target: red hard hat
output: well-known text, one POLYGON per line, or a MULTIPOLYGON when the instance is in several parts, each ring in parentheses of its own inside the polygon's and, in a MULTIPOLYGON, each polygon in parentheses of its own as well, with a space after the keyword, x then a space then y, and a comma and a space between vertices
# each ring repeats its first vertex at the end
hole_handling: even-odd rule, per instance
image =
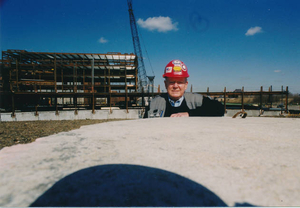
POLYGON ((167 64, 164 71, 163 77, 176 77, 185 78, 189 77, 189 76, 186 65, 181 61, 179 60, 173 60, 167 64))

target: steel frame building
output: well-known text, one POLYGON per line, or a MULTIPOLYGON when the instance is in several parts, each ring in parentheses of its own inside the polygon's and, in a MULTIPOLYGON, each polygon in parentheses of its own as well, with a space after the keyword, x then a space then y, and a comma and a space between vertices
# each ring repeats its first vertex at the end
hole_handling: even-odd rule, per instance
MULTIPOLYGON (((128 109, 130 107, 145 108, 145 97, 152 97, 161 94, 160 90, 156 93, 144 92, 143 89, 139 89, 138 70, 138 63, 136 55, 132 54, 110 53, 105 54, 85 53, 54 53, 28 52, 24 50, 8 50, 2 52, 1 68, 0 73, 0 109, 12 112, 13 117, 16 110, 27 111, 35 111, 38 115, 38 111, 47 110, 55 110, 57 115, 59 110, 74 110, 76 115, 78 109, 92 109, 93 114, 95 109, 100 109, 103 107, 119 107, 128 109), (137 100, 141 101, 139 106, 137 100)), ((241 96, 241 109, 244 109, 244 96, 248 95, 255 96, 259 96, 260 100, 258 109, 263 109, 263 95, 278 95, 285 96, 285 111, 288 112, 288 86, 284 92, 282 85, 282 91, 272 91, 272 87, 267 91, 263 91, 262 86, 260 91, 255 91, 245 92, 244 88, 239 92, 227 92, 225 87, 223 92, 209 92, 209 88, 204 92, 197 92, 195 93, 211 96, 223 96, 225 111, 227 107, 225 98, 231 96, 241 96)))
POLYGON ((22 109, 30 107, 36 110, 44 108, 55 107, 57 111, 58 108, 71 107, 76 109, 80 106, 86 108, 90 108, 94 110, 96 106, 109 106, 116 105, 121 99, 126 108, 137 99, 134 97, 128 97, 128 93, 137 92, 138 88, 138 71, 136 55, 132 54, 110 53, 105 54, 87 53, 59 53, 37 52, 30 52, 23 50, 8 50, 2 51, 1 72, 2 81, 1 86, 1 108, 7 109, 13 111, 16 109, 22 109), (119 99, 114 98, 119 96, 119 99))

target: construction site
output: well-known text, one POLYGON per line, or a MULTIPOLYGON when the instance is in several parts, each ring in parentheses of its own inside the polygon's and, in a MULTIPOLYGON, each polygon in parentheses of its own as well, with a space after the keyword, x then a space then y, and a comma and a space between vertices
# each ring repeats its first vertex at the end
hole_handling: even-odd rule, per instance
POLYGON ((2 112, 12 112, 11 116, 15 118, 15 112, 30 112, 35 111, 35 116, 37 116, 39 111, 55 111, 55 115, 59 115, 59 111, 74 110, 76 116, 79 110, 85 110, 90 109, 94 115, 96 109, 100 110, 106 107, 119 109, 125 108, 128 114, 128 108, 133 107, 145 106, 144 91, 148 92, 148 100, 149 98, 148 83, 147 78, 153 84, 154 76, 147 76, 145 68, 135 19, 132 8, 132 1, 127 1, 129 14, 131 31, 134 49, 134 53, 126 53, 122 54, 118 52, 98 53, 65 53, 31 52, 24 50, 12 50, 2 51, 1 67, 0 74, 0 108, 2 112))
MULTIPOLYGON (((264 86, 245 90, 244 86, 236 86, 235 79, 230 85, 236 87, 229 90, 225 86, 218 91, 211 91, 209 87, 203 91, 193 91, 193 82, 187 87, 186 76, 179 79, 166 79, 165 85, 168 93, 173 91, 175 84, 181 84, 181 95, 176 97, 183 103, 171 102, 172 97, 160 90, 160 85, 154 86, 155 75, 149 76, 151 69, 146 70, 131 0, 127 0, 133 50, 120 53, 119 46, 113 53, 110 46, 106 52, 59 52, 60 48, 51 52, 35 51, 24 48, 3 50, 0 62, 0 207, 162 207, 231 207, 276 206, 287 207, 300 205, 300 162, 295 162, 300 156, 299 130, 300 120, 300 96, 291 94, 288 86, 262 88, 264 86), (204 100, 208 101, 203 111, 218 106, 218 114, 188 114, 187 90, 189 95, 193 95, 195 107, 204 106, 204 100), (158 109, 146 111, 148 106, 157 104, 152 98, 158 95, 165 96, 162 104, 171 108, 182 107, 180 111, 172 111, 164 116, 158 109), (171 91, 168 87, 168 81, 173 81, 171 91), (182 114, 176 118, 172 118, 174 114, 182 114), (141 119, 148 116, 149 112, 149 119, 141 119), (195 94, 201 94, 209 99, 195 94)), ((51 22, 62 25, 63 29, 75 26, 85 33, 90 34, 75 20, 73 25, 60 19, 73 19, 67 13, 77 6, 81 18, 84 11, 82 7, 88 5, 88 13, 102 31, 106 31, 104 24, 106 18, 114 19, 112 13, 105 5, 112 1, 79 4, 65 5, 68 10, 62 9, 63 16, 56 21, 52 19, 60 3, 51 1, 44 11, 36 1, 32 5, 34 13, 33 20, 37 19, 36 13, 50 11, 51 22), (103 16, 93 16, 92 7, 98 8, 95 13, 103 16)), ((253 11, 245 12, 244 7, 238 7, 232 2, 227 13, 236 19, 245 21, 253 11), (238 16, 231 12, 236 7, 248 16, 238 16)), ((189 10, 169 0, 167 13, 172 14, 170 8, 179 7, 174 13, 184 16, 189 10)), ((179 65, 172 67, 165 67, 165 73, 188 73, 185 64, 179 65)), ((25 19, 20 13, 23 5, 19 2, 11 5, 11 11, 17 11, 19 16, 25 19)), ((203 16, 194 12, 193 19, 207 23, 204 29, 208 29, 208 20, 203 16)), ((30 2, 26 2, 26 16, 30 9, 30 2)), ((17 19, 27 28, 32 21, 23 22, 17 19)), ((195 24, 194 30, 198 32, 204 30, 195 24)), ((113 24, 113 34, 121 30, 113 24)), ((263 33, 259 27, 251 28, 245 33, 259 28, 258 33, 263 33)), ((44 19, 40 25, 47 25, 47 32, 51 31, 44 19)), ((229 21, 228 28, 238 30, 229 21)), ((194 48, 199 49, 193 39, 191 39, 194 48)), ((238 40, 229 33, 235 44, 238 40)), ((112 8, 117 12, 116 1, 112 8)), ((294 84, 289 82, 291 92, 294 84)), ((156 8, 161 5, 151 2, 156 8)), ((256 53, 259 44, 254 44, 256 53)), ((224 6, 220 6, 220 11, 224 12, 224 6)), ((87 21, 88 28, 93 24, 87 21)), ((196 11, 193 5, 188 7, 196 11)), ((277 58, 271 54, 273 61, 277 58)), ((199 79, 195 81, 204 85, 199 79)), ((18 26, 9 23, 19 30, 18 26)), ((225 72, 231 76, 233 72, 225 72)), ((145 7, 145 2, 139 3, 145 7)), ((220 30, 216 30, 219 37, 220 30)), ((216 45, 220 47, 220 40, 216 45)))
MULTIPOLYGON (((59 115, 74 111, 74 116, 68 117, 71 119, 76 119, 79 112, 84 112, 85 116, 79 118, 94 118, 96 111, 110 115, 113 111, 118 109, 122 110, 122 115, 116 117, 135 118, 142 118, 144 110, 154 96, 161 94, 159 84, 155 93, 154 90, 154 81, 155 75, 150 76, 145 67, 143 55, 135 18, 132 7, 132 0, 127 1, 134 53, 121 53, 117 52, 99 53, 73 53, 51 52, 37 52, 22 50, 9 49, 2 52, 0 76, 0 109, 2 113, 0 120, 9 115, 14 121, 17 113, 27 113, 26 117, 31 116, 30 120, 43 119, 38 117, 43 112, 48 112, 48 119, 58 119, 59 115), (137 111, 133 116, 127 116, 133 110, 137 111)), ((289 97, 288 85, 284 90, 283 85, 280 91, 273 91, 271 86, 269 90, 265 90, 261 87, 260 91, 244 91, 244 87, 241 89, 233 91, 227 91, 225 86, 224 91, 214 92, 210 92, 208 87, 206 92, 193 92, 217 99, 224 104, 225 114, 229 109, 250 110, 254 109, 260 112, 256 115, 261 115, 263 111, 274 109, 282 115, 283 112, 288 113, 289 97), (256 102, 246 103, 249 96, 253 101, 253 97, 257 97, 256 102), (273 102, 273 96, 281 97, 277 102, 273 102)))
POLYGON ((38 108, 39 111, 48 110, 78 109, 82 108, 89 109, 101 108, 99 106, 121 106, 127 99, 129 105, 138 101, 133 97, 128 97, 128 93, 137 92, 138 88, 138 76, 136 55, 132 54, 111 53, 105 54, 55 53, 29 52, 22 50, 10 50, 2 52, 2 80, 1 107, 7 110, 13 111, 16 109, 24 111, 31 111, 38 108))
MULTIPOLYGON (((113 109, 124 109, 126 114, 133 109, 138 110, 141 118, 144 109, 151 97, 161 94, 159 85, 158 91, 154 92, 153 87, 153 81, 154 77, 145 77, 145 69, 143 76, 138 65, 139 61, 138 56, 134 54, 108 53, 104 54, 88 53, 61 53, 29 52, 25 50, 8 50, 2 52, 0 81, 1 103, 0 107, 2 112, 11 112, 11 117, 14 118, 17 112, 34 112, 34 116, 38 116, 40 112, 54 112, 57 117, 61 112, 72 111, 78 116, 78 111, 88 110, 90 114, 95 114, 95 110, 109 110, 110 115, 113 109)), ((224 104, 225 112, 229 109, 247 109, 266 110, 273 109, 272 96, 280 97, 279 103, 283 103, 282 107, 274 110, 288 113, 288 87, 284 90, 282 86, 281 91, 272 91, 271 87, 265 92, 261 86, 261 91, 251 92, 245 92, 244 88, 231 92, 227 92, 225 87, 223 92, 210 92, 208 87, 207 92, 194 92, 217 99, 224 104), (246 103, 250 96, 258 98, 256 104, 251 106, 246 103)))

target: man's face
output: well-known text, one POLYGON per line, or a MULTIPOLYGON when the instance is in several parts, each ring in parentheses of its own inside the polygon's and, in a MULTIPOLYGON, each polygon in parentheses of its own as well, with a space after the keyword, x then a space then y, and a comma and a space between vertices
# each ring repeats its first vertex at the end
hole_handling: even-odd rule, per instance
POLYGON ((184 93, 187 88, 188 84, 188 82, 186 78, 173 78, 167 77, 165 81, 165 86, 166 88, 170 98, 175 101, 179 99, 183 96, 184 93))

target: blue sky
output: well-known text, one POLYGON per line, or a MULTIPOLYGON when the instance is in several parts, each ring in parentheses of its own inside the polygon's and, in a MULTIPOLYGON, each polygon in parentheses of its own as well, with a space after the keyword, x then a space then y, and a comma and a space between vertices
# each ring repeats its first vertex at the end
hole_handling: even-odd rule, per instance
MULTIPOLYGON (((160 85, 164 89, 162 74, 166 64, 173 59, 181 59, 187 66, 190 74, 189 83, 193 85, 193 91, 206 91, 208 86, 213 91, 223 91, 225 86, 230 91, 244 87, 246 91, 258 91, 262 85, 266 91, 272 84, 273 90, 281 90, 281 86, 289 86, 289 90, 293 93, 300 93, 300 0, 294 0, 168 0, 164 1, 160 0, 133 0, 133 8, 139 32, 147 74, 156 76, 155 85, 160 85)), ((127 0, 54 0, 50 1, 38 0, 1 0, 1 51, 9 49, 16 49, 39 52, 103 53, 112 52, 130 53, 134 52, 130 27, 127 0)))

